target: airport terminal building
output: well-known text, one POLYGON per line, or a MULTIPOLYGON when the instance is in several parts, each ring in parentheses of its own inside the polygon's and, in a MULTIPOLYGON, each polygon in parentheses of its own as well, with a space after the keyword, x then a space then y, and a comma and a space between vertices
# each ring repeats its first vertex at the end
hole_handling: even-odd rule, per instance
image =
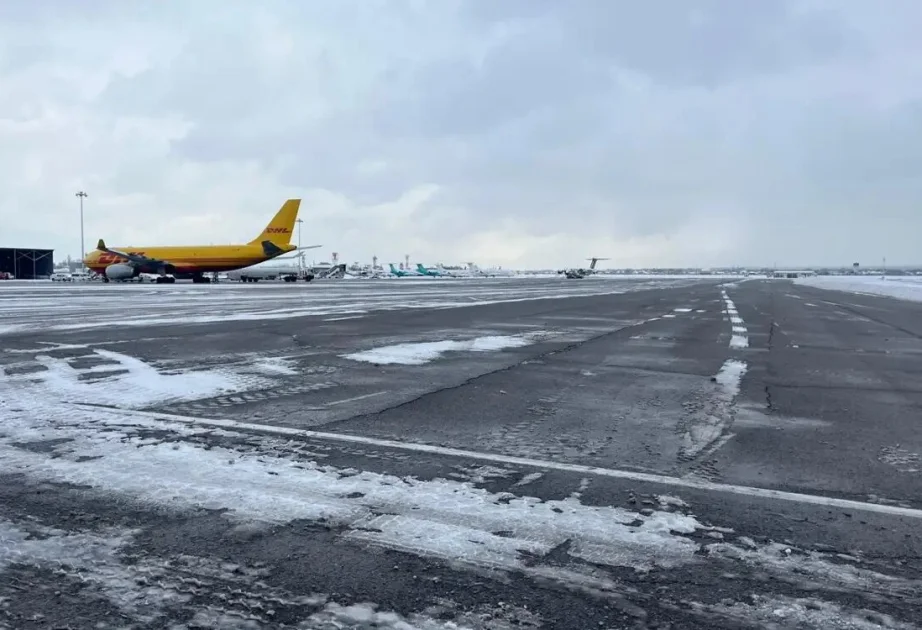
POLYGON ((46 279, 50 277, 54 270, 53 249, 19 248, 0 248, 0 273, 11 274, 14 279, 46 279))

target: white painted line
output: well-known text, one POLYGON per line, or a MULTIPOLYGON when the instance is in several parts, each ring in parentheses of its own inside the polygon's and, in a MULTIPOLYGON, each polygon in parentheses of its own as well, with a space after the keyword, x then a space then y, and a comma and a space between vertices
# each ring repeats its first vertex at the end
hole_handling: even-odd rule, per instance
POLYGON ((721 295, 725 305, 725 311, 730 317, 732 325, 732 331, 729 347, 734 349, 749 348, 749 339, 747 335, 748 331, 739 315, 734 303, 730 298, 726 291, 722 290, 721 295))
POLYGON ((362 395, 356 396, 354 397, 331 402, 325 404, 326 407, 329 407, 365 399, 381 395, 386 393, 386 391, 380 391, 362 395))
POLYGON ((336 317, 323 319, 324 322, 329 322, 342 321, 358 319, 366 317, 363 315, 354 315, 352 316, 336 317))
POLYGON ((681 478, 649 473, 605 468, 466 450, 411 442, 404 442, 361 436, 240 422, 227 419, 209 419, 171 414, 102 407, 74 402, 74 406, 92 410, 96 412, 114 414, 123 419, 131 415, 241 431, 247 431, 330 441, 364 444, 371 446, 463 458, 543 469, 643 482, 715 492, 889 515, 922 520, 922 510, 889 505, 731 484, 723 484, 688 478, 681 478))
POLYGON ((623 321, 623 319, 608 317, 593 316, 573 315, 548 315, 541 318, 544 320, 555 320, 578 321, 594 322, 613 323, 619 323, 623 321))

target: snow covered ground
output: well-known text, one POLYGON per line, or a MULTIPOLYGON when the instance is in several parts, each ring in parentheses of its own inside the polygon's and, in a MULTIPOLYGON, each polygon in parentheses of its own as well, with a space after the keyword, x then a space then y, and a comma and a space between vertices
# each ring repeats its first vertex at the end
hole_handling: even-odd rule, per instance
POLYGON ((594 278, 589 281, 571 281, 558 277, 551 280, 510 278, 500 279, 381 281, 320 282, 307 284, 229 284, 207 285, 179 284, 171 285, 12 283, 0 285, 0 335, 33 330, 77 330, 99 328, 151 326, 173 324, 282 320, 308 316, 361 317, 375 311, 422 309, 446 309, 544 299, 561 299, 585 296, 621 294, 634 291, 684 286, 700 281, 693 278, 648 278, 644 279, 594 278))
POLYGON ((922 277, 889 277, 885 279, 879 276, 818 276, 807 278, 801 278, 794 280, 795 284, 855 293, 886 296, 906 300, 922 302, 922 277))
MULTIPOLYGON (((479 467, 468 480, 403 476, 345 468, 324 462, 316 446, 287 435, 260 434, 228 422, 223 429, 137 410, 166 399, 208 396, 243 386, 229 373, 166 375, 132 357, 108 351, 101 355, 121 368, 104 381, 87 381, 68 361, 41 354, 35 358, 47 368, 43 373, 0 374, 0 412, 5 420, 0 441, 0 468, 40 488, 42 484, 71 485, 164 514, 193 514, 198 510, 217 510, 235 531, 262 532, 302 522, 336 532, 336 544, 357 544, 450 563, 461 571, 494 571, 615 601, 622 597, 626 587, 603 570, 639 576, 683 569, 705 572, 711 563, 724 571, 756 571, 771 581, 799 575, 818 593, 871 594, 881 600, 918 597, 920 581, 879 573, 855 560, 768 540, 759 542, 724 524, 706 522, 680 497, 661 495, 647 507, 633 509, 584 503, 581 496, 597 481, 598 474, 587 474, 569 496, 550 500, 531 496, 526 488, 542 475, 517 473, 502 465, 479 467), (475 478, 519 476, 520 492, 492 491, 476 485, 475 478)), ((195 613, 194 623, 212 627, 253 627, 270 619, 264 615, 267 602, 280 609, 308 606, 318 610, 297 627, 366 627, 411 628, 505 627, 443 623, 421 614, 408 620, 366 604, 340 605, 323 594, 301 595, 269 586, 258 579, 260 568, 242 562, 232 566, 189 555, 165 561, 137 551, 142 530, 117 527, 76 531, 0 518, 0 569, 14 565, 50 568, 94 586, 124 616, 146 623, 163 623, 170 615, 195 613), (210 592, 209 581, 231 582, 250 604, 245 617, 232 602, 202 606, 184 594, 188 584, 195 584, 200 596, 210 592)), ((704 618, 757 616, 792 627, 812 621, 832 627, 882 627, 874 624, 856 625, 862 618, 830 601, 767 595, 744 607, 735 602, 699 606, 695 613, 704 618)), ((715 378, 723 407, 731 404, 737 395, 746 364, 729 359, 715 378)), ((709 443, 710 436, 687 436, 690 442, 709 443)))
MULTIPOLYGON (((549 281, 334 283, 312 286, 52 287, 0 296, 23 334, 0 339, 0 628, 88 627, 441 629, 722 627, 904 629, 922 606, 922 570, 914 537, 922 512, 896 497, 867 500, 852 491, 840 496, 725 474, 712 463, 733 446, 739 461, 753 435, 760 456, 792 423, 763 402, 765 319, 752 305, 760 284, 554 280, 549 281), (148 319, 177 325, 132 332, 148 319), (276 319, 270 327, 229 322, 276 319)), ((881 454, 893 475, 917 475, 919 448, 904 440, 881 454)), ((791 313, 814 313, 800 300, 788 300, 791 313)), ((779 474, 767 457, 755 474, 779 474)), ((799 387, 798 399, 814 404, 818 395, 799 387)), ((798 463, 787 451, 778 467, 788 470, 798 463)))

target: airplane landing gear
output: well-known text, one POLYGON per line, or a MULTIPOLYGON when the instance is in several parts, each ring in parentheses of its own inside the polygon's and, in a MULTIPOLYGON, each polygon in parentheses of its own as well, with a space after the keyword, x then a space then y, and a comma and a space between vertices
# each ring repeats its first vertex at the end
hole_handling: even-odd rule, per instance
POLYGON ((158 276, 155 281, 155 283, 159 284, 168 283, 175 283, 175 278, 171 276, 158 276))
POLYGON ((201 275, 194 275, 192 278, 193 283, 209 283, 211 282, 211 278, 205 277, 201 275))

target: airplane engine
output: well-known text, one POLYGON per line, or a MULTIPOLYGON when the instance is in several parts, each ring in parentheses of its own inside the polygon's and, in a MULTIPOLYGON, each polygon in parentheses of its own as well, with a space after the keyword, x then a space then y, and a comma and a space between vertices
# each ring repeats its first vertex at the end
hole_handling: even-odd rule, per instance
POLYGON ((133 278, 139 275, 139 270, 131 265, 125 264, 115 264, 105 267, 105 277, 111 280, 124 280, 133 278))

